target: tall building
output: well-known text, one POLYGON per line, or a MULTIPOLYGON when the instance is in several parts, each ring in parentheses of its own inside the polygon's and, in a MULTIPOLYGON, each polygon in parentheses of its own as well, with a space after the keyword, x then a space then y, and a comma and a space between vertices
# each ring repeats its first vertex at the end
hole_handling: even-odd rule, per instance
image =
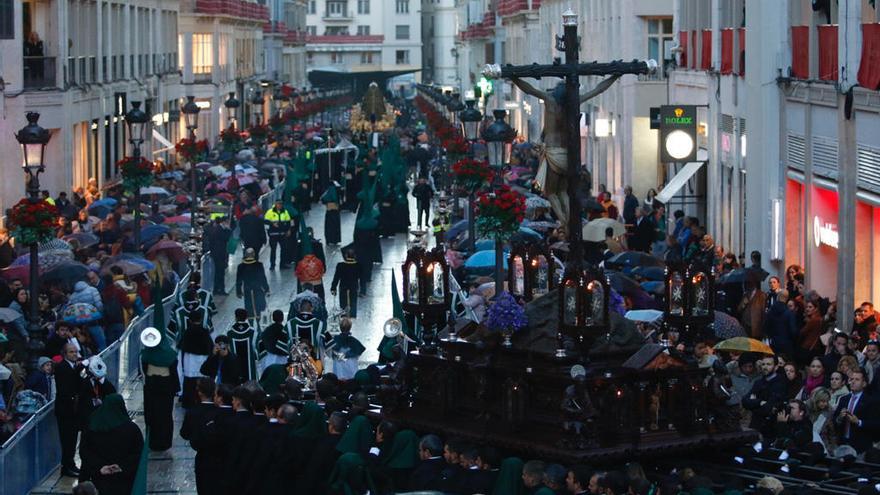
POLYGON ((752 249, 762 253, 766 269, 782 274, 786 266, 796 264, 806 268, 806 286, 839 303, 839 325, 846 330, 851 324, 850 311, 858 302, 880 298, 880 194, 880 67, 867 61, 880 58, 880 27, 877 10, 869 0, 817 3, 810 0, 791 0, 787 2, 678 0, 673 29, 678 43, 678 68, 670 73, 671 102, 708 105, 705 122, 707 136, 704 186, 708 228, 728 250, 748 256, 752 249))
POLYGON ((455 0, 422 0, 423 71, 422 76, 423 81, 428 81, 445 86, 460 86, 460 78, 456 64, 457 50, 455 46, 457 32, 456 27, 456 9, 455 0))
MULTIPOLYGON (((35 111, 41 114, 39 123, 52 134, 45 155, 46 170, 40 177, 41 186, 55 196, 59 192, 86 185, 91 177, 101 185, 117 177, 116 162, 130 152, 124 117, 132 101, 142 101, 144 110, 153 117, 155 134, 171 140, 178 128, 176 117, 182 92, 178 70, 177 30, 179 2, 168 0, 133 0, 124 2, 8 2, 8 8, 0 10, 0 41, 2 76, 0 102, 2 109, 0 153, 9 158, 0 165, 5 180, 0 181, 0 211, 4 211, 25 196, 24 174, 21 169, 21 150, 12 134, 26 124, 25 111, 35 111), (41 41, 42 52, 35 50, 25 57, 22 49, 26 40, 41 41)), ((165 145, 148 138, 142 148, 146 156, 165 145)))
POLYGON ((382 82, 395 77, 404 76, 402 80, 418 81, 419 77, 417 73, 422 67, 421 0, 309 0, 307 19, 308 40, 307 47, 307 61, 310 83, 319 86, 349 83, 363 89, 372 81, 382 82))
MULTIPOLYGON (((187 94, 195 97, 202 110, 199 115, 198 137, 215 140, 221 129, 227 127, 229 118, 223 104, 233 91, 241 102, 249 101, 255 91, 261 91, 260 82, 266 78, 265 65, 266 59, 275 60, 274 56, 264 56, 264 26, 271 20, 268 6, 245 0, 189 0, 181 3, 179 25, 180 67, 187 94)), ((242 104, 239 110, 241 125, 251 125, 250 105, 242 104)), ((267 116, 269 112, 263 110, 262 115, 267 116)))

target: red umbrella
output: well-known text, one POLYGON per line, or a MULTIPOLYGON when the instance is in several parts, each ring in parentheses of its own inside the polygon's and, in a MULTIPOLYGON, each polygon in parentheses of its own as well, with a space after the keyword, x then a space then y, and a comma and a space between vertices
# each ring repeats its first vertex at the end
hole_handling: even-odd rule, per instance
POLYGON ((0 277, 8 281, 16 279, 20 279, 24 285, 28 285, 30 274, 29 272, 30 268, 27 264, 22 266, 15 266, 9 267, 0 271, 0 277))
POLYGON ((183 215, 175 216, 164 219, 163 223, 168 224, 189 224, 191 220, 189 214, 185 214, 183 215))
POLYGON ((176 262, 187 259, 187 256, 183 249, 182 245, 174 241, 165 239, 158 242, 149 249, 146 256, 149 259, 155 259, 159 254, 163 254, 169 258, 172 261, 176 262))

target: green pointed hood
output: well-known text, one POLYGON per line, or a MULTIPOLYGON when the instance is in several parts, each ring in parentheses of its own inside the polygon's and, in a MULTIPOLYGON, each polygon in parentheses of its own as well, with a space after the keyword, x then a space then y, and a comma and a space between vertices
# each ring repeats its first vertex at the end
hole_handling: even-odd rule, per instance
POLYGON ((314 254, 313 250, 312 237, 309 233, 306 222, 300 220, 299 225, 298 237, 300 252, 299 260, 310 254, 314 254))
POLYGON ((143 348, 142 353, 142 360, 144 363, 159 367, 169 367, 174 363, 177 358, 177 353, 173 347, 171 342, 171 338, 167 334, 165 321, 164 306, 162 302, 162 296, 161 287, 157 279, 153 284, 151 290, 152 300, 154 301, 153 308, 153 325, 159 332, 161 336, 160 342, 157 346, 150 348, 143 348))
POLYGON ((491 495, 523 495, 525 492, 525 487, 522 480, 523 461, 515 457, 510 457, 503 460, 491 495))
POLYGON ((327 433, 327 429, 325 415, 323 409, 314 402, 307 402, 304 407, 303 411, 300 416, 299 426, 292 431, 292 435, 305 438, 319 438, 327 433))
POLYGON ((370 180, 367 174, 363 174, 364 187, 358 194, 358 198, 362 201, 358 209, 357 218, 355 224, 355 228, 363 230, 371 230, 378 227, 378 219, 379 213, 375 203, 376 187, 378 181, 370 180))
POLYGON ((106 396, 103 400, 101 405, 89 415, 88 426, 89 431, 102 432, 108 432, 126 423, 131 421, 128 414, 123 397, 119 393, 114 393, 106 396))
POLYGON ((358 454, 368 452, 373 442, 374 437, 371 425, 365 416, 356 416, 337 444, 336 450, 343 453, 353 453, 358 454))
POLYGON ((368 488, 370 493, 378 493, 371 476, 369 468, 361 455, 354 453, 344 453, 336 462, 329 478, 330 491, 333 493, 341 493, 345 495, 356 495, 356 493, 350 484, 353 481, 368 488))
POLYGON ((391 451, 385 461, 384 464, 390 468, 397 469, 409 469, 415 467, 419 462, 418 450, 419 438, 413 430, 404 430, 399 432, 394 436, 391 451))

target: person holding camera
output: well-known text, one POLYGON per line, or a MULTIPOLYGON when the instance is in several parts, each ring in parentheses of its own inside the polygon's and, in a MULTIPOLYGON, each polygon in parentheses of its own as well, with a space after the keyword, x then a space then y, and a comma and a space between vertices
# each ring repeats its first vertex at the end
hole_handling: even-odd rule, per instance
POLYGON ((777 373, 777 358, 774 354, 765 357, 758 362, 761 376, 754 384, 747 397, 743 398, 742 403, 743 407, 752 412, 750 427, 760 432, 765 438, 772 439, 775 431, 776 416, 785 402, 787 394, 787 381, 781 374, 777 373))
POLYGON ((803 401, 796 399, 792 399, 785 404, 777 414, 776 419, 776 441, 779 446, 787 450, 792 450, 800 452, 804 452, 812 450, 813 439, 812 430, 812 424, 807 416, 806 407, 803 401))
POLYGON ((225 335, 219 335, 214 340, 214 345, 212 353, 207 359, 200 369, 201 374, 210 378, 214 383, 221 384, 225 384, 233 387, 238 385, 242 382, 239 363, 231 353, 229 337, 225 335))

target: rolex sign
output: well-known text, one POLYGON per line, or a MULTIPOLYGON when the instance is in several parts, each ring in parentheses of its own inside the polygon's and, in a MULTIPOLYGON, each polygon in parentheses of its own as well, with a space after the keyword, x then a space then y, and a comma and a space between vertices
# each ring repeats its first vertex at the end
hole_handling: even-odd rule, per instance
POLYGON ((687 105, 669 105, 660 107, 659 125, 660 135, 661 161, 665 163, 683 163, 696 161, 697 150, 696 141, 697 128, 696 107, 687 105))

